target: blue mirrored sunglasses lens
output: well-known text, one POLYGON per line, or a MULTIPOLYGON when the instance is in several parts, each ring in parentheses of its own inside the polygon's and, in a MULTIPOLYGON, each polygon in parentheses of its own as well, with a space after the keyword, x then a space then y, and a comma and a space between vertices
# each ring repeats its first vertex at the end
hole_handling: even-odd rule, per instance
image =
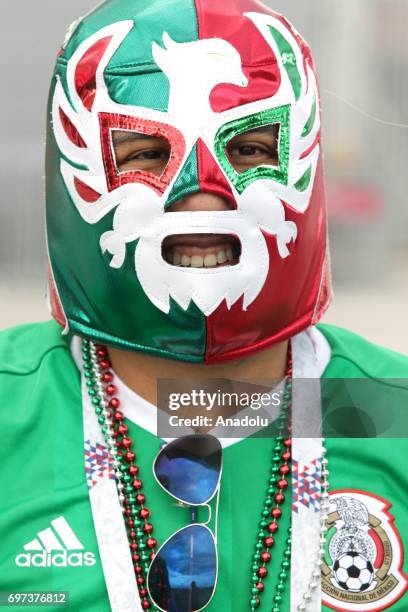
POLYGON ((193 435, 177 439, 170 443, 161 450, 154 464, 154 470, 157 478, 164 488, 170 493, 187 504, 202 504, 207 502, 214 494, 217 487, 220 475, 222 458, 222 451, 220 443, 215 437, 207 435, 193 435))
POLYGON ((217 567, 217 556, 214 539, 208 528, 202 525, 190 525, 177 533, 167 541, 157 553, 150 567, 148 577, 148 589, 155 605, 167 612, 192 612, 201 609, 209 603, 216 585, 217 567))

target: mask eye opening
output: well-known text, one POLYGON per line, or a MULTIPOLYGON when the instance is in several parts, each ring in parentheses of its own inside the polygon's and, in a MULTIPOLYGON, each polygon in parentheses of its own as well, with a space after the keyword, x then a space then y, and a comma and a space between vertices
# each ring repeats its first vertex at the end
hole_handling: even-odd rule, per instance
POLYGON ((280 164, 281 123, 275 121, 256 127, 241 131, 236 134, 227 142, 225 150, 225 155, 232 167, 239 176, 249 170, 261 167, 266 167, 278 169, 280 164))
POLYGON ((252 182, 261 179, 268 179, 287 186, 289 177, 291 127, 291 103, 262 111, 248 116, 240 117, 227 123, 220 127, 216 135, 214 144, 217 158, 225 174, 240 195, 252 182), (257 163, 253 163, 238 169, 231 161, 231 154, 228 156, 228 148, 235 137, 252 130, 279 125, 279 133, 275 135, 275 150, 278 154, 276 159, 262 159, 257 163))
POLYGON ((171 157, 171 142, 161 134, 140 132, 131 129, 115 128, 110 130, 110 144, 112 155, 118 175, 122 175, 135 172, 140 173, 146 173, 161 178, 166 171, 171 157))
POLYGON ((157 194, 162 195, 181 166, 186 150, 186 144, 183 134, 174 126, 143 118, 102 112, 98 114, 100 129, 102 156, 107 182, 108 191, 110 192, 127 184, 139 183, 155 190, 157 194), (122 133, 124 140, 132 136, 130 146, 137 146, 136 156, 137 162, 133 161, 133 153, 127 159, 125 150, 124 156, 127 167, 122 166, 118 151, 113 142, 113 137, 122 133), (140 157, 138 152, 141 143, 146 146, 141 151, 153 151, 152 154, 144 154, 140 157))

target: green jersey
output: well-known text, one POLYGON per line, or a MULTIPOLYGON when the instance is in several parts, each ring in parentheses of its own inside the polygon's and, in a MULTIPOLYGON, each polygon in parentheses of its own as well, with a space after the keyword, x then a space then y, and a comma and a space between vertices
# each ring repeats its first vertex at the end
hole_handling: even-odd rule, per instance
MULTIPOLYGON (((95 531, 88 490, 96 474, 94 465, 87 464, 84 439, 80 374, 72 356, 68 340, 62 337, 58 326, 52 322, 14 328, 0 334, 1 462, 0 591, 14 592, 65 591, 69 593, 69 609, 90 612, 108 612, 111 608, 95 531)), ((406 462, 408 443, 403 437, 354 438, 330 435, 337 425, 335 409, 324 426, 328 433, 326 444, 330 467, 330 496, 334 504, 328 518, 328 529, 322 576, 322 610, 373 612, 385 609, 401 612, 408 610, 407 579, 403 552, 408 539, 408 514, 406 496, 408 485, 406 462), (353 538, 360 543, 358 548, 348 545, 353 538)), ((250 609, 252 560, 270 471, 273 442, 269 437, 250 437, 224 448, 218 519, 218 581, 214 596, 207 608, 209 612, 243 612, 250 609)), ((346 331, 330 326, 320 326, 331 347, 331 357, 322 380, 361 379, 374 380, 391 379, 388 386, 393 387, 408 374, 408 358, 373 345, 346 331)), ((151 511, 155 537, 160 543, 190 522, 190 511, 174 503, 152 477, 152 463, 160 448, 161 440, 135 423, 129 423, 145 494, 151 511)), ((262 609, 272 610, 291 518, 301 505, 313 504, 314 485, 321 480, 319 466, 298 466, 293 470, 292 505, 285 503, 262 599, 262 609)), ((291 611, 289 579, 282 596, 281 611, 291 611)), ((207 521, 207 509, 199 508, 198 521, 207 521)), ((407 406, 408 390, 399 395, 407 406)), ((60 609, 50 604, 49 610, 60 609)), ((33 605, 21 609, 36 609, 33 605)))

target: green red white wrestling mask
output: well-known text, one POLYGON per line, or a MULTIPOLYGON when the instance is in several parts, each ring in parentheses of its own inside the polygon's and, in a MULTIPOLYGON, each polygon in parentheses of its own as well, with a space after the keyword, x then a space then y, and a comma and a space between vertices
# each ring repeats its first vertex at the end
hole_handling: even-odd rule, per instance
POLYGON ((319 320, 330 300, 330 281, 320 143, 320 112, 316 75, 308 47, 287 21, 254 0, 229 0, 220 8, 214 0, 151 1, 148 11, 132 0, 124 0, 119 11, 114 2, 107 2, 79 25, 58 60, 50 98, 52 121, 48 137, 47 170, 47 223, 50 264, 50 298, 53 315, 66 330, 109 344, 183 360, 209 363, 240 358, 294 335, 319 320), (166 256, 166 238, 189 235, 230 237, 236 249, 230 265, 210 259, 213 265, 198 267, 183 265, 173 252, 166 256), (166 141, 168 157, 161 173, 119 167, 114 137, 120 132, 166 141), (229 143, 238 136, 268 126, 276 135, 276 159, 238 171, 229 152, 229 143), (216 195, 229 204, 226 210, 177 211, 174 206, 188 195, 200 192, 216 195))

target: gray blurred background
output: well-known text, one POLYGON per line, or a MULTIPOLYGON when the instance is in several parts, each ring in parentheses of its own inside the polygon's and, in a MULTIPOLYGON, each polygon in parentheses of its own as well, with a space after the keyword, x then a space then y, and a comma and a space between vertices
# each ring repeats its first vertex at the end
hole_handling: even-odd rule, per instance
MULTIPOLYGON (((325 320, 345 326, 381 344, 408 353, 408 208, 407 203, 408 103, 408 57, 407 48, 408 0, 277 0, 266 4, 288 16, 312 47, 319 72, 322 95, 326 171, 333 270, 336 299, 325 320)), ((15 324, 48 318, 45 302, 43 183, 45 112, 48 86, 55 59, 69 23, 95 6, 95 0, 36 0, 38 1, 3 5, 0 26, 0 72, 1 76, 0 121, 1 146, 0 157, 0 329, 15 324)))

